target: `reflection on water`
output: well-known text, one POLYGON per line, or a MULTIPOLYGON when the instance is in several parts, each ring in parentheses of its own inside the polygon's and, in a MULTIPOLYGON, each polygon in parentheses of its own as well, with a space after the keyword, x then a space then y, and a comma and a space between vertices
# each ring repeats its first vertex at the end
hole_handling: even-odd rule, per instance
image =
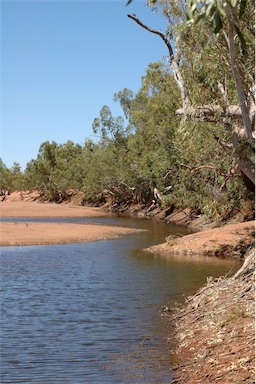
POLYGON ((230 270, 236 271, 240 263, 223 260, 212 260, 207 262, 176 258, 169 259, 147 254, 140 249, 164 240, 171 233, 184 233, 183 229, 147 220, 106 218, 116 224, 143 228, 149 231, 122 239, 76 244, 52 246, 1 247, 1 285, 2 295, 1 318, 1 383, 83 383, 94 384, 121 383, 134 384, 167 383, 171 381, 172 375, 166 340, 171 334, 170 325, 166 319, 160 316, 163 305, 171 306, 183 299, 183 294, 190 294, 205 283, 207 276, 217 276, 226 274, 230 270))

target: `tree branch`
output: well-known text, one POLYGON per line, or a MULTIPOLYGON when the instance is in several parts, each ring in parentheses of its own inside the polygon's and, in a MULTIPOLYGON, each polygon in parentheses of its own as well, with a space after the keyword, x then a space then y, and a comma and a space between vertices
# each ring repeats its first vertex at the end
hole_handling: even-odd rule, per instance
POLYGON ((194 167, 194 168, 185 164, 181 163, 179 163, 180 166, 190 169, 191 173, 198 171, 202 169, 210 169, 215 170, 218 169, 214 166, 208 165, 203 165, 196 167, 194 167))
POLYGON ((222 140, 217 135, 213 134, 214 139, 219 143, 217 144, 220 144, 222 148, 230 150, 233 149, 233 145, 222 140))
POLYGON ((169 40, 166 37, 161 31, 152 29, 139 20, 136 15, 134 15, 128 14, 128 17, 133 20, 139 25, 146 30, 161 37, 162 41, 163 40, 167 47, 169 52, 170 62, 175 80, 178 87, 180 91, 183 104, 183 109, 185 110, 191 106, 190 100, 189 93, 186 86, 184 81, 180 72, 179 65, 175 59, 174 52, 169 40))
POLYGON ((202 105, 204 106, 200 106, 193 108, 191 108, 185 111, 183 107, 175 111, 176 115, 182 115, 186 114, 191 116, 195 115, 195 117, 198 116, 213 116, 217 114, 221 116, 222 117, 227 117, 242 118, 242 113, 240 107, 236 105, 230 105, 225 109, 227 110, 223 111, 223 108, 219 106, 213 105, 202 105))
POLYGON ((128 14, 128 18, 130 18, 136 22, 139 25, 143 28, 150 32, 158 35, 162 38, 166 45, 169 51, 170 59, 171 60, 173 59, 174 55, 172 47, 169 41, 164 34, 160 31, 152 29, 151 28, 147 26, 143 23, 134 15, 128 14))

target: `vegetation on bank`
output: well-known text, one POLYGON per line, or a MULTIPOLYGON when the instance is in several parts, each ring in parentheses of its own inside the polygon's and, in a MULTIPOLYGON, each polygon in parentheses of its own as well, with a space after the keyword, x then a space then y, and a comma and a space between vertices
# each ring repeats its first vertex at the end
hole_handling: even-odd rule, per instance
POLYGON ((158 0, 151 3, 153 11, 162 13, 168 22, 166 34, 151 30, 132 14, 128 16, 145 29, 159 35, 167 45, 169 54, 168 63, 164 61, 149 64, 139 90, 136 94, 126 88, 114 94, 114 100, 122 106, 123 116, 113 116, 109 107, 105 105, 94 120, 92 127, 96 140, 85 139, 83 146, 70 141, 63 144, 47 141, 41 144, 37 157, 29 162, 22 173, 19 163, 14 163, 12 168, 8 168, 0 160, 1 190, 15 190, 38 189, 48 200, 57 202, 67 198, 69 189, 84 191, 86 202, 100 204, 109 199, 114 203, 151 205, 155 186, 160 194, 162 207, 191 208, 216 220, 225 217, 233 211, 245 208, 254 210, 254 144, 252 138, 254 126, 254 46, 253 3, 248 1, 236 0, 229 3, 222 10, 220 2, 209 0, 199 9, 192 0, 188 9, 183 8, 182 1, 170 1, 158 0))

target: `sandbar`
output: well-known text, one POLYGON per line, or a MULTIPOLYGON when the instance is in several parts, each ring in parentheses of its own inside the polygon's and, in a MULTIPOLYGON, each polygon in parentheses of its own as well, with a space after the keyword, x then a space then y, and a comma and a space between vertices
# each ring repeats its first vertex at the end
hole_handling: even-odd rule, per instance
POLYGON ((26 222, 26 218, 30 218, 34 217, 41 218, 48 218, 52 217, 56 218, 71 217, 94 217, 107 216, 99 208, 75 207, 67 205, 48 204, 33 202, 2 202, 0 208, 0 215, 2 219, 0 226, 0 246, 36 245, 59 244, 83 242, 117 238, 123 236, 137 233, 143 230, 108 225, 81 223, 66 223, 26 222), (23 217, 25 221, 19 222, 15 222, 15 218, 20 218, 23 217), (13 218, 14 221, 10 222, 4 221, 5 218, 13 218))

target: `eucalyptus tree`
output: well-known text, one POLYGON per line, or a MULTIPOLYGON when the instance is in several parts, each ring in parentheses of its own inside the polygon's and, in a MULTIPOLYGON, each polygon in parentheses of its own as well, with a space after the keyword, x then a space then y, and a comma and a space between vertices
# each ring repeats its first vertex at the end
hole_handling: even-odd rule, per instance
POLYGON ((78 190, 81 189, 86 175, 85 174, 84 165, 82 156, 83 152, 83 147, 79 144, 75 144, 73 141, 69 140, 67 142, 58 146, 56 150, 56 165, 52 173, 52 177, 55 181, 58 187, 59 191, 65 196, 69 188, 78 190))
POLYGON ((21 165, 17 162, 14 162, 10 170, 11 174, 11 178, 12 182, 11 181, 12 190, 22 190, 24 186, 24 181, 23 174, 21 169, 21 165))
POLYGON ((228 1, 206 0, 202 2, 197 0, 190 0, 187 8, 188 22, 189 25, 198 24, 204 29, 206 22, 210 23, 211 30, 216 36, 220 34, 225 47, 229 54, 229 60, 232 72, 242 116, 244 131, 246 138, 251 138, 254 127, 255 103, 254 91, 255 93, 254 72, 254 24, 253 20, 254 12, 254 7, 253 3, 247 0, 234 0, 228 1))
POLYGON ((152 189, 155 184, 164 187, 168 182, 168 177, 165 181, 163 177, 170 167, 174 151, 170 144, 174 129, 176 117, 175 113, 180 97, 173 77, 161 63, 151 63, 147 69, 142 81, 141 87, 137 94, 126 88, 114 95, 114 100, 120 103, 124 113, 125 119, 113 116, 109 107, 105 106, 101 109, 99 117, 94 119, 93 126, 94 133, 99 137, 99 142, 93 149, 93 154, 88 156, 93 164, 92 171, 88 170, 87 176, 91 182, 87 184, 93 185, 111 192, 115 198, 126 200, 133 199, 137 201, 145 202, 150 199, 152 189), (174 113, 168 114, 171 109, 174 113), (173 97, 169 97, 171 92, 173 97), (94 170, 95 175, 91 174, 94 170))
POLYGON ((236 171, 240 170, 244 179, 250 188, 255 182, 254 172, 252 132, 254 127, 255 104, 254 99, 254 68, 253 7, 252 2, 244 0, 221 1, 217 0, 192 1, 188 2, 184 0, 157 0, 148 2, 155 12, 161 12, 167 20, 167 29, 165 33, 152 29, 141 21, 136 15, 127 15, 146 30, 160 37, 165 43, 168 49, 171 67, 181 95, 181 107, 175 113, 183 116, 212 123, 223 127, 223 136, 229 133, 229 140, 224 142, 223 137, 215 137, 224 151, 231 151, 236 162, 236 171))
POLYGON ((99 137, 102 143, 110 143, 114 144, 116 148, 123 148, 125 145, 127 136, 130 132, 131 127, 129 125, 125 126, 124 118, 120 116, 114 117, 110 109, 106 104, 100 109, 100 116, 94 119, 92 126, 93 131, 95 135, 99 137))
MULTIPOLYGON (((248 185, 255 184, 254 147, 255 109, 255 60, 254 15, 254 3, 246 0, 234 0, 228 1, 206 0, 202 2, 195 0, 191 0, 188 5, 187 9, 188 23, 191 31, 198 29, 202 31, 212 32, 208 40, 212 39, 217 46, 221 48, 220 56, 224 57, 229 70, 232 74, 233 86, 236 92, 236 98, 238 105, 235 111, 229 100, 229 89, 225 88, 219 81, 219 88, 222 93, 224 101, 224 112, 230 110, 236 116, 229 116, 229 125, 232 131, 232 146, 238 169, 241 170, 243 176, 248 185), (241 120, 236 118, 241 116, 241 120)), ((254 191, 254 185, 250 188, 254 191)))
POLYGON ((52 200, 56 200, 58 196, 58 192, 56 187, 55 182, 52 178, 52 173, 56 164, 56 152, 58 145, 55 141, 50 142, 46 141, 41 144, 39 148, 38 154, 36 159, 29 163, 25 171, 27 178, 31 175, 37 183, 35 187, 52 200))
POLYGON ((5 164, 1 158, 0 159, 0 188, 2 191, 11 190, 12 188, 12 176, 11 172, 5 164))
POLYGON ((176 125, 178 120, 175 114, 175 110, 179 104, 180 96, 174 79, 163 63, 157 62, 149 65, 146 71, 146 75, 142 79, 142 85, 135 97, 130 103, 130 113, 129 120, 134 128, 134 134, 129 139, 129 155, 134 168, 137 163, 137 174, 143 175, 148 184, 152 186, 155 182, 159 187, 164 188, 168 183, 168 178, 164 178, 167 170, 174 164, 175 154, 175 148, 172 143, 176 125))
POLYGON ((27 184, 30 188, 38 188, 45 196, 54 201, 57 201, 66 197, 69 189, 81 189, 84 182, 85 174, 82 158, 83 149, 81 145, 68 141, 64 144, 58 144, 54 141, 51 142, 47 141, 40 145, 39 151, 36 159, 31 160, 27 165, 24 176, 27 184))
POLYGON ((87 156, 86 167, 88 171, 87 174, 86 189, 93 199, 104 190, 114 196, 115 199, 120 198, 123 187, 126 183, 125 177, 127 165, 126 166, 127 144, 128 137, 131 132, 131 126, 125 122, 124 118, 120 116, 114 117, 109 107, 104 105, 101 109, 98 117, 94 119, 92 127, 94 133, 98 138, 98 142, 95 146, 90 145, 89 153, 87 156))

